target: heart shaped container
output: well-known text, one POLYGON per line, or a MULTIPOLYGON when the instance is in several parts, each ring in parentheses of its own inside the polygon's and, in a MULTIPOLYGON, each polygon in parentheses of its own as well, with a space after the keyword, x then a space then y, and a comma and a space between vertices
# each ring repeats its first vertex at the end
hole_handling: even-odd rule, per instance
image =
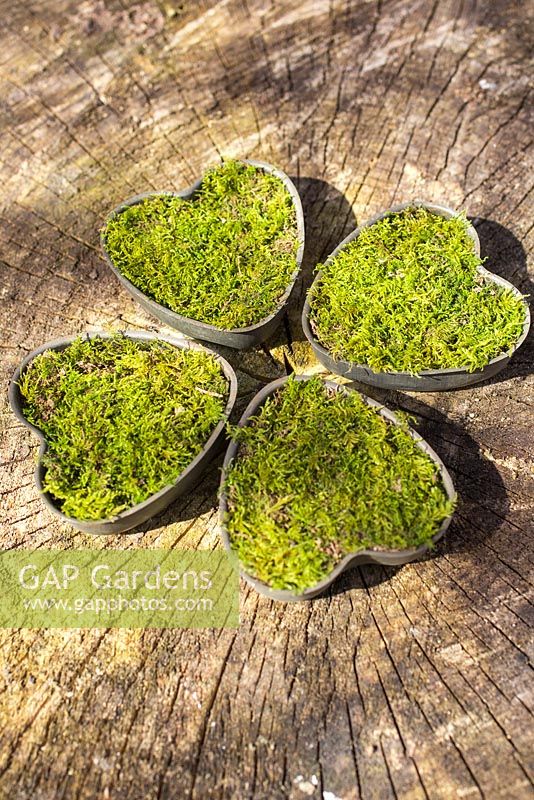
MULTIPOLYGON (((243 160, 242 163, 253 166, 275 176, 281 180, 292 198, 296 214, 297 230, 299 245, 296 256, 296 266, 288 285, 272 313, 259 322, 245 328, 223 329, 179 314, 153 300, 127 279, 115 266, 106 248, 105 237, 101 233, 101 243, 107 263, 125 288, 143 308, 164 323, 190 337, 240 350, 258 345, 270 336, 279 325, 300 271, 304 250, 304 219, 300 197, 291 179, 281 170, 267 163, 251 160, 243 160)), ((164 194, 177 196, 187 200, 192 199, 202 183, 202 178, 188 188, 179 192, 148 192, 131 197, 115 208, 108 216, 108 220, 117 215, 127 208, 138 203, 147 198, 164 194)))
MULTIPOLYGON (((226 422, 233 408, 237 394, 237 380, 233 369, 225 359, 196 343, 166 335, 132 331, 124 331, 123 335, 134 341, 163 341, 181 349, 195 349, 210 353, 218 362, 228 382, 228 397, 223 416, 210 435, 203 448, 173 483, 165 487, 142 502, 120 513, 115 517, 103 520, 81 520, 67 516, 58 507, 53 497, 43 489, 44 468, 42 458, 46 451, 47 445, 43 433, 26 419, 23 413, 23 402, 18 383, 22 375, 35 357, 49 350, 63 350, 80 336, 79 334, 54 340, 42 345, 30 353, 15 372, 9 387, 9 401, 14 414, 20 421, 37 435, 41 441, 35 477, 36 484, 47 507, 64 521, 84 532, 92 534, 111 534, 122 533, 139 525, 163 510, 178 497, 188 491, 194 484, 224 443, 226 422)), ((99 338, 108 339, 113 335, 104 332, 86 333, 87 339, 99 338)))
MULTIPOLYGON (((363 549, 347 555, 338 563, 327 577, 298 595, 289 590, 274 589, 245 571, 241 570, 242 577, 260 593, 274 600, 291 601, 298 601, 311 599, 325 592, 341 573, 354 566, 371 563, 393 566, 399 566, 417 559, 427 552, 431 545, 424 544, 416 548, 393 550, 363 549)), ((225 518, 228 511, 228 500, 224 489, 227 473, 233 460, 238 455, 238 444, 231 439, 225 457, 222 472, 220 494, 218 527, 224 546, 228 552, 233 553, 230 538, 225 525, 225 518)), ((250 424, 250 420, 259 410, 267 398, 274 393, 288 381, 289 376, 272 381, 257 393, 245 410, 238 424, 241 428, 250 424)), ((419 448, 429 455, 438 467, 442 482, 449 500, 455 500, 457 495, 451 478, 445 466, 439 457, 426 441, 415 431, 409 427, 409 432, 419 448)), ((400 425, 399 421, 394 413, 376 401, 362 394, 363 400, 370 406, 377 409, 379 414, 393 424, 400 425)), ((439 529, 432 538, 432 544, 437 543, 443 536, 449 526, 452 516, 448 516, 442 523, 439 529)), ((355 390, 326 379, 325 385, 336 391, 348 393, 355 390)), ((311 376, 292 376, 294 380, 303 381, 309 380, 311 376)))
MULTIPOLYGON (((521 335, 510 352, 502 354, 492 359, 482 368, 470 372, 466 367, 425 370, 416 375, 403 372, 375 372, 365 364, 356 364, 334 358, 325 346, 321 344, 311 327, 309 294, 306 298, 302 315, 302 324, 304 332, 317 358, 329 371, 353 380, 381 388, 414 391, 441 391, 461 388, 472 385, 489 378, 505 368, 514 352, 521 346, 527 336, 530 325, 530 314, 529 307, 519 290, 506 280, 481 266, 477 269, 484 278, 510 290, 522 301, 525 311, 525 318, 521 335)), ((458 216, 454 210, 420 200, 398 205, 378 214, 348 235, 328 257, 328 263, 344 248, 351 242, 356 239, 363 228, 370 226, 392 213, 416 206, 422 207, 435 214, 448 218, 458 216)), ((475 228, 468 222, 467 231, 472 240, 475 253, 480 257, 480 242, 475 228)), ((314 286, 321 280, 320 271, 314 281, 314 286)))

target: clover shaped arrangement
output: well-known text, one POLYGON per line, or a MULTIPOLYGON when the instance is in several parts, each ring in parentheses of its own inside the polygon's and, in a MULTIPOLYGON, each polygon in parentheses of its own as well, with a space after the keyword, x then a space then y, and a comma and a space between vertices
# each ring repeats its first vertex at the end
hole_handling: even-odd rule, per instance
MULTIPOLYGON (((220 486, 219 527, 224 546, 237 555, 245 578, 260 592, 281 600, 309 599, 325 591, 341 572, 356 563, 402 564, 421 556, 445 534, 457 499, 449 473, 435 452, 409 425, 410 420, 347 386, 318 377, 290 376, 265 386, 251 402, 237 426, 228 423, 237 394, 237 376, 226 359, 197 342, 178 336, 128 332, 114 334, 99 332, 52 341, 32 352, 15 372, 9 391, 13 411, 42 440, 35 479, 47 506, 71 525, 91 534, 127 531, 165 509, 176 497, 190 490, 229 437, 220 486)), ((503 368, 529 332, 530 316, 526 300, 514 286, 483 268, 477 233, 464 216, 447 208, 415 200, 377 215, 349 235, 317 270, 303 307, 303 330, 318 360, 331 372, 378 387, 431 392, 464 387, 490 377, 503 368)), ((106 260, 123 285, 145 309, 186 336, 240 350, 263 343, 280 324, 300 271, 304 249, 304 221, 299 194, 289 177, 271 165, 253 161, 228 161, 211 169, 188 190, 142 194, 123 202, 110 214, 100 234, 106 260)))

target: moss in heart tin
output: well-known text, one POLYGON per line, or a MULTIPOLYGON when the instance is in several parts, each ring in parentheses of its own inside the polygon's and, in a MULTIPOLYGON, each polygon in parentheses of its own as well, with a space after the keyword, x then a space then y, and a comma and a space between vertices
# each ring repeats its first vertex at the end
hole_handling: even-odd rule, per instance
POLYGON ((82 520, 107 519, 145 500, 166 486, 175 482, 179 475, 200 452, 224 413, 229 387, 218 361, 211 354, 195 349, 180 349, 161 341, 142 341, 116 335, 111 338, 79 338, 62 350, 49 350, 32 360, 19 381, 25 418, 45 434, 48 449, 42 460, 45 470, 43 486, 65 515, 82 520))
POLYGON ((136 287, 153 300, 183 316, 224 329, 242 328, 258 323, 273 312, 288 286, 297 267, 296 255, 299 245, 296 214, 292 197, 281 179, 257 167, 236 161, 228 161, 207 172, 193 198, 188 200, 168 194, 151 196, 112 216, 103 230, 103 238, 107 252, 116 268, 136 287))
POLYGON ((362 549, 397 550, 428 544, 443 522, 453 512, 454 502, 448 499, 437 465, 416 443, 408 431, 408 419, 399 413, 400 426, 386 420, 357 393, 332 390, 319 377, 301 381, 291 379, 267 399, 245 427, 232 429, 232 435, 238 446, 237 456, 231 462, 224 484, 228 510, 224 522, 231 544, 246 571, 272 588, 301 592, 325 578, 345 555, 362 549))
POLYGON ((485 278, 477 268, 483 263, 475 251, 464 216, 445 218, 422 207, 411 207, 399 212, 394 212, 370 226, 362 228, 358 236, 329 261, 317 268, 321 275, 310 292, 310 322, 317 339, 336 359, 369 366, 374 372, 405 372, 414 374, 427 370, 465 367, 469 372, 485 366, 491 359, 510 351, 521 336, 525 315, 524 303, 514 292, 485 278))

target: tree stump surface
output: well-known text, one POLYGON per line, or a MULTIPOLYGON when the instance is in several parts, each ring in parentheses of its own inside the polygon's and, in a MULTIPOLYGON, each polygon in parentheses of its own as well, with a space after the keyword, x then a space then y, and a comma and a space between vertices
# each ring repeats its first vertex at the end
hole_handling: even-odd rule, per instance
MULTIPOLYGON (((2 347, 4 385, 26 353, 52 337, 101 328, 159 329, 120 286, 103 261, 97 233, 108 210, 133 193, 186 187, 221 156, 257 158, 276 164, 293 176, 303 199, 307 229, 304 278, 285 323, 266 347, 242 354, 225 352, 239 372, 241 408, 261 385, 289 371, 319 371, 298 324, 303 295, 314 268, 354 226, 384 208, 416 196, 464 209, 474 218, 490 268, 532 294, 525 254, 533 247, 527 4, 484 0, 289 0, 115 1, 96 0, 12 3, 2 0, 2 94, 1 211, 2 347)), ((401 569, 366 567, 347 573, 325 597, 303 604, 273 603, 242 584, 239 630, 5 630, 1 632, 0 796, 15 800, 217 798, 356 800, 483 798, 531 798, 534 767, 532 652, 532 543, 533 335, 501 375, 475 388, 443 394, 367 393, 416 415, 418 429, 447 463, 461 498, 449 534, 430 557, 401 569)), ((218 461, 190 495, 129 535, 96 539, 73 530, 46 511, 33 482, 36 438, 11 415, 4 393, 2 467, 2 548, 218 547, 216 524, 218 461)))

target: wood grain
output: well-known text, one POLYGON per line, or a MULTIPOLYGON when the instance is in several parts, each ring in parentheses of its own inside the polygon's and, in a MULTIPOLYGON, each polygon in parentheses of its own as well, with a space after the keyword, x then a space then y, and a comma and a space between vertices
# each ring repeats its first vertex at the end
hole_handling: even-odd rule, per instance
MULTIPOLYGON (((278 165, 294 176, 305 206, 307 229, 306 275, 285 323, 268 347, 230 358, 239 371, 241 404, 263 383, 289 370, 318 370, 298 324, 302 295, 313 269, 355 224, 388 206, 417 196, 467 210, 475 219, 490 268, 532 293, 525 255, 532 250, 532 107, 530 103, 528 4, 494 0, 229 0, 192 2, 104 0, 0 2, 2 98, 0 172, 1 180, 2 371, 6 382, 24 354, 51 337, 106 326, 157 329, 117 283, 100 256, 97 233, 107 211, 131 193, 185 187, 221 155, 259 158, 278 165)), ((238 631, 1 631, 0 794, 13 800, 223 798, 354 800, 485 798, 531 798, 534 767, 532 653, 534 564, 532 540, 533 342, 532 335, 504 373, 481 387, 440 395, 374 394, 394 407, 407 408, 453 474, 462 502, 446 540, 432 557, 403 569, 363 568, 344 576, 324 598, 296 606, 273 603, 242 586, 242 623, 238 631)), ((44 509, 33 482, 35 441, 3 405, 1 547, 215 547, 216 465, 190 496, 130 535, 96 540, 65 527, 44 509)))

